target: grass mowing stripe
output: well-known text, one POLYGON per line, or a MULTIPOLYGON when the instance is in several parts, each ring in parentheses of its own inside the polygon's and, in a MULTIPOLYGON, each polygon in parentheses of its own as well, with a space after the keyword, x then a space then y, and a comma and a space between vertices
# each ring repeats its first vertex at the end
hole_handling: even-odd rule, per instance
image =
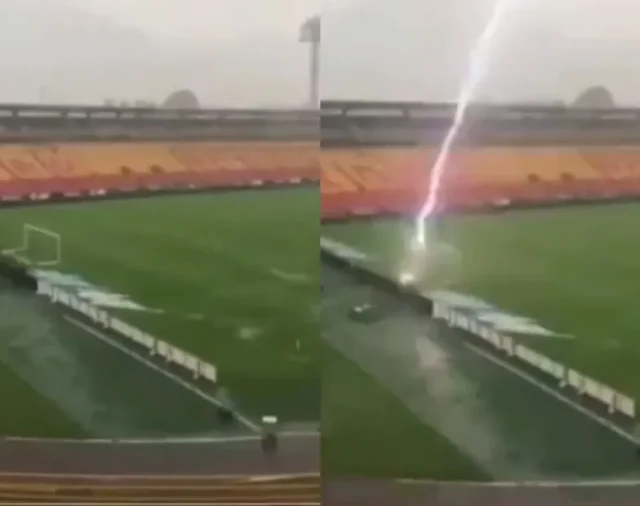
POLYGON ((10 436, 18 434, 25 436, 48 438, 83 437, 87 435, 83 429, 64 415, 54 404, 42 396, 4 364, 0 363, 0 401, 3 407, 0 413, 0 436, 10 436))
POLYGON ((632 435, 615 424, 573 401, 567 397, 561 394, 555 389, 550 387, 539 381, 532 376, 498 358, 494 355, 485 351, 478 347, 468 343, 464 343, 465 347, 471 350, 478 355, 488 360, 534 386, 545 393, 597 423, 623 439, 634 444, 638 443, 637 439, 632 435))
POLYGON ((413 477, 426 477, 445 480, 487 480, 488 476, 477 466, 464 456, 447 440, 405 408, 401 401, 379 383, 376 379, 338 351, 327 347, 324 362, 323 386, 322 457, 323 475, 341 477, 358 476, 370 478, 413 477))
MULTIPOLYGON (((458 449, 454 443, 407 406, 397 391, 378 376, 353 354, 353 342, 358 340, 358 334, 367 342, 378 341, 381 331, 378 325, 371 326, 351 323, 347 317, 347 312, 354 305, 373 298, 385 308, 391 302, 382 298, 368 285, 357 282, 340 270, 323 265, 322 270, 324 288, 321 297, 322 330, 326 345, 323 357, 323 473, 328 476, 345 477, 427 477, 446 480, 474 479, 479 480, 489 479, 489 473, 483 472, 482 467, 458 449)), ((396 358, 388 356, 389 366, 396 358)), ((399 327, 398 332, 405 331, 399 327)))
MULTIPOLYGON (((573 208, 515 211, 501 214, 452 217, 446 219, 442 237, 462 252, 463 268, 460 276, 449 288, 459 292, 475 295, 511 313, 532 318, 551 330, 575 336, 575 339, 544 339, 533 336, 519 337, 524 344, 640 400, 640 376, 634 373, 640 360, 640 342, 637 338, 640 316, 637 306, 640 295, 637 259, 640 254, 640 237, 636 232, 640 222, 640 204, 630 203, 573 208)), ((379 257, 384 268, 393 276, 403 255, 407 225, 397 220, 379 220, 323 227, 323 234, 379 257)))
POLYGON ((318 202, 316 189, 303 189, 296 191, 244 192, 81 204, 76 206, 9 210, 0 221, 2 247, 12 231, 15 237, 23 222, 35 223, 61 234, 63 246, 63 270, 80 274, 90 281, 129 295, 136 301, 150 307, 165 310, 164 314, 118 311, 121 318, 217 365, 221 378, 245 412, 257 417, 267 412, 280 415, 283 420, 318 420, 319 414, 318 322, 311 312, 318 294, 319 272, 317 256, 318 202), (270 272, 272 268, 306 275, 311 282, 295 284, 279 279, 270 272), (291 360, 299 340, 311 360, 307 362, 291 360))
MULTIPOLYGON (((228 407, 215 398, 206 394, 196 387, 174 374, 158 366, 152 362, 133 352, 124 346, 111 340, 107 335, 88 325, 70 316, 65 316, 64 319, 75 326, 99 339, 105 343, 119 350, 129 357, 152 369, 158 373, 170 379, 192 393, 204 400, 218 407, 228 407)), ((261 432, 261 428, 239 412, 235 412, 236 418, 248 428, 255 432, 261 432)))

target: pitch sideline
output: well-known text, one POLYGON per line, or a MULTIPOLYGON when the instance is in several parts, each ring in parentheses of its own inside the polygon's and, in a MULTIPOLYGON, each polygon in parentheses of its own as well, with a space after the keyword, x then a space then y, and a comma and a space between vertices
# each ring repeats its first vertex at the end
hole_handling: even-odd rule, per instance
POLYGON ((545 393, 578 412, 634 445, 638 445, 638 440, 630 433, 621 428, 614 423, 586 408, 525 372, 488 352, 470 343, 464 342, 463 345, 469 350, 529 383, 545 393))
MULTIPOLYGON (((125 346, 118 343, 109 338, 106 334, 84 323, 69 315, 62 316, 66 321, 97 338, 135 360, 166 377, 202 399, 220 408, 227 408, 224 404, 216 398, 206 394, 196 387, 174 374, 162 368, 138 354, 133 352, 125 346)), ((234 411, 235 416, 246 427, 258 435, 262 433, 261 427, 239 412, 234 411)))

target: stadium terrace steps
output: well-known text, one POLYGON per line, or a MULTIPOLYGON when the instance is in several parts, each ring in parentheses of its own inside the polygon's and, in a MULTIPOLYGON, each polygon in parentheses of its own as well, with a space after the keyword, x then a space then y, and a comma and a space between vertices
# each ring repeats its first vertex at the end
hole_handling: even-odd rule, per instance
MULTIPOLYGON (((318 180, 317 145, 310 143, 122 142, 110 143, 17 144, 0 146, 0 198, 18 198, 36 194, 81 194, 96 190, 130 190, 179 186, 197 187, 250 185, 257 181, 278 183, 301 179, 318 180)), ((640 194, 640 148, 630 147, 489 147, 460 149, 450 157, 440 192, 440 204, 447 208, 473 208, 507 200, 536 203, 571 196, 590 197, 640 194)), ((427 192, 429 181, 429 170, 438 155, 435 148, 387 148, 339 149, 322 152, 320 158, 323 210, 324 216, 338 216, 346 213, 399 212, 414 212, 427 192)))
POLYGON ((320 504, 320 475, 305 475, 275 476, 198 476, 122 476, 118 477, 104 476, 43 475, 33 476, 26 475, 0 478, 0 501, 23 503, 42 502, 64 504, 104 503, 125 502, 129 504, 196 503, 253 504, 257 506, 261 504, 320 504))
MULTIPOLYGON (((450 157, 440 190, 440 205, 447 208, 467 208, 482 207, 504 201, 541 202, 574 196, 592 198, 622 195, 640 195, 640 148, 630 147, 546 147, 484 147, 459 149, 450 157)), ((429 170, 437 156, 437 148, 367 148, 363 149, 337 149, 321 153, 321 183, 324 217, 338 217, 345 214, 372 214, 386 212, 415 212, 427 192, 429 185, 429 170)))
POLYGON ((0 145, 0 197, 19 197, 31 194, 48 193, 77 193, 95 190, 122 190, 180 185, 209 186, 248 185, 255 181, 274 182, 286 182, 297 179, 317 180, 316 146, 311 143, 226 143, 198 142, 150 143, 74 143, 43 145, 0 145))

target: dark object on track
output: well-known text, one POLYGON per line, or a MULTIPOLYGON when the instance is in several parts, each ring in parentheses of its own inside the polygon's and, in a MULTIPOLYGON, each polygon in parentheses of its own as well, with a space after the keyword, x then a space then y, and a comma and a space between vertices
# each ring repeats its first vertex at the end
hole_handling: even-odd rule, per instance
POLYGON ((261 445, 262 449, 265 454, 270 454, 276 452, 278 447, 278 439, 275 433, 268 432, 264 434, 261 440, 261 445))
POLYGON ((218 410, 218 417, 220 421, 223 425, 230 425, 234 420, 234 416, 233 412, 229 409, 224 407, 220 407, 218 410))

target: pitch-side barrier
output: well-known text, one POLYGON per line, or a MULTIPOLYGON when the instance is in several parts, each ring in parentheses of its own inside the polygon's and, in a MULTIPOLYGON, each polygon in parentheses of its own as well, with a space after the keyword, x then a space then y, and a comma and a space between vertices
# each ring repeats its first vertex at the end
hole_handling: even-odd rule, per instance
POLYGON ((525 346, 516 342, 513 338, 496 331, 492 326, 463 313, 442 301, 433 300, 433 317, 446 322, 450 327, 458 328, 478 337, 497 351, 505 353, 510 357, 551 377, 563 388, 569 387, 582 396, 586 396, 603 404, 610 414, 619 413, 634 419, 636 412, 634 399, 588 376, 525 346))
POLYGON ((217 384, 217 370, 215 366, 203 360, 198 357, 153 336, 113 316, 107 312, 66 291, 43 280, 37 280, 37 294, 48 297, 54 303, 60 304, 84 317, 97 326, 100 326, 113 332, 136 346, 147 351, 149 355, 162 357, 169 363, 177 365, 183 369, 195 379, 203 379, 213 384, 217 384))
MULTIPOLYGON (((532 368, 557 384, 560 388, 569 388, 581 396, 585 396, 597 402, 612 415, 619 414, 634 420, 636 414, 635 399, 578 371, 550 358, 519 343, 515 339, 496 330, 493 326, 459 310, 442 300, 435 300, 423 294, 412 293, 412 297, 421 297, 425 302, 425 306, 432 306, 432 318, 445 322, 451 327, 462 330, 477 338, 500 354, 504 354, 524 368, 532 368)), ((322 254, 333 258, 337 261, 369 276, 385 278, 382 274, 373 271, 365 265, 363 259, 350 248, 336 244, 334 241, 322 240, 320 245, 322 254)), ((397 286, 398 293, 403 293, 403 289, 397 286)), ((390 285, 390 280, 384 279, 386 285, 390 285)))

